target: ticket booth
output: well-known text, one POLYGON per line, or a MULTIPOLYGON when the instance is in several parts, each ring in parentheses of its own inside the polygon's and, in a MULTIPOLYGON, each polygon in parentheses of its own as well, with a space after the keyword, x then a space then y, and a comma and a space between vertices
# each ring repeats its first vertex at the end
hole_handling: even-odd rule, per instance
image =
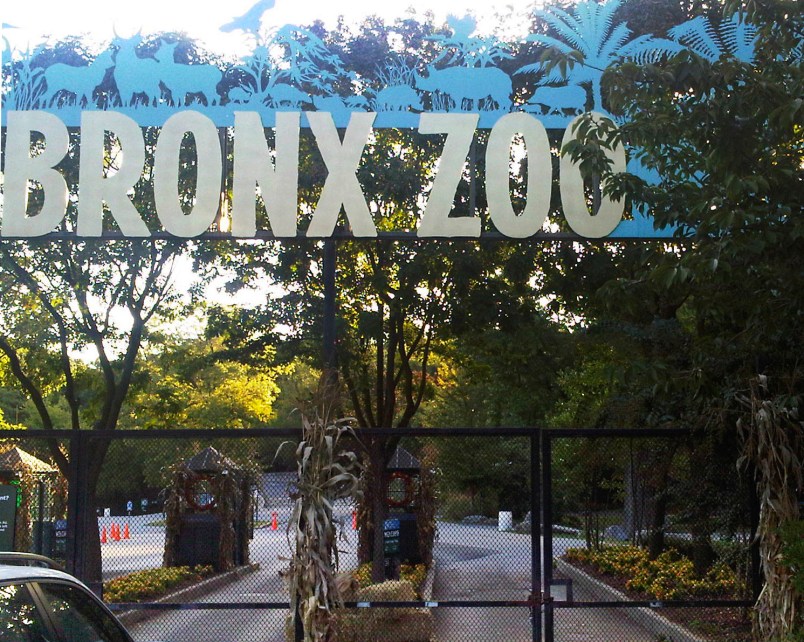
POLYGON ((166 533, 164 566, 183 566, 210 565, 220 571, 247 564, 249 555, 248 547, 253 531, 252 497, 250 476, 232 461, 209 446, 174 468, 173 483, 168 490, 165 504, 166 520, 166 533))
POLYGON ((0 535, 0 550, 30 552, 63 559, 63 551, 59 552, 56 545, 56 520, 64 515, 59 513, 67 509, 65 500, 57 501, 59 474, 57 468, 14 445, 0 453, 0 511, 2 515, 0 519, 0 535))
POLYGON ((388 508, 388 517, 384 525, 384 546, 386 559, 395 559, 403 563, 420 563, 421 559, 418 534, 417 510, 421 502, 421 466, 418 460, 406 450, 400 447, 395 452, 387 467, 388 479, 386 494, 386 501, 388 508))

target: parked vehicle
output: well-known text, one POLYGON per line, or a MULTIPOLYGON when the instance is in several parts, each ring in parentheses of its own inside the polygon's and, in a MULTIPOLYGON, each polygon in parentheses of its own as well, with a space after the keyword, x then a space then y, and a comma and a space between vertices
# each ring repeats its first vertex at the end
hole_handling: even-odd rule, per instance
POLYGON ((122 625, 105 605, 82 583, 61 569, 59 565, 46 557, 21 553, 0 553, 0 638, 5 642, 133 642, 132 638, 122 625))

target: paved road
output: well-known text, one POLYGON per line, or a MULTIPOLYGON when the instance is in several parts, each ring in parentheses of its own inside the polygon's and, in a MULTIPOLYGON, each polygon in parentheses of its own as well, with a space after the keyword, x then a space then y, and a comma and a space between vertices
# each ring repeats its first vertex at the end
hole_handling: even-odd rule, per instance
MULTIPOLYGON (((435 553, 437 571, 433 594, 435 600, 526 600, 530 590, 531 551, 529 535, 498 532, 495 526, 465 525, 441 523, 435 553)), ((285 611, 249 610, 232 611, 188 610, 160 614, 131 628, 137 642, 158 640, 166 642, 282 642, 285 611)), ((436 633, 439 642, 530 642, 533 637, 528 608, 435 608, 436 633)), ((285 514, 281 512, 279 529, 262 528, 255 531, 255 538, 250 547, 252 562, 260 563, 260 569, 234 584, 204 597, 204 602, 286 602, 288 595, 279 571, 285 568, 290 551, 284 530, 285 514)), ((655 636, 636 626, 620 611, 609 609, 555 609, 556 642, 655 642, 655 636)), ((164 541, 163 528, 151 525, 159 516, 132 518, 130 525, 131 539, 104 545, 104 576, 160 565, 164 541)), ((340 544, 342 569, 355 568, 356 533, 347 527, 348 540, 340 544)), ((580 543, 576 540, 555 538, 555 554, 560 555, 565 548, 580 543)), ((575 587, 575 600, 583 600, 586 596, 575 587)), ((555 599, 563 599, 562 588, 556 588, 555 599)), ((349 514, 344 509, 341 516, 349 526, 349 514)))
MULTIPOLYGON (((531 582, 531 558, 530 535, 498 532, 495 526, 472 526, 442 523, 435 556, 437 567, 434 595, 435 600, 523 600, 528 598, 531 582)), ((489 641, 512 642, 532 642, 534 634, 529 608, 496 608, 442 608, 435 611, 436 635, 439 642, 489 641)), ((655 636, 638 626, 617 609, 555 609, 555 642, 655 642, 655 636)), ((553 549, 554 556, 560 556, 568 548, 583 543, 571 538, 555 537, 553 549)), ((551 593, 555 600, 566 600, 564 587, 555 587, 551 593)), ((576 587, 574 594, 575 600, 591 599, 576 587)))
MULTIPOLYGON (((187 610, 166 612, 149 616, 148 620, 128 626, 137 642, 148 642, 156 640, 167 642, 282 642, 286 611, 249 609, 232 611, 216 610, 187 610)), ((279 572, 287 567, 290 552, 285 531, 289 510, 278 511, 278 530, 268 527, 256 529, 250 548, 251 562, 259 564, 259 570, 246 575, 235 583, 206 595, 198 601, 218 603, 288 602, 288 592, 279 572)), ((160 516, 133 518, 130 527, 131 539, 103 544, 104 576, 114 576, 140 568, 160 566, 164 542, 164 529, 160 526, 151 526, 160 516)), ((339 543, 341 568, 356 568, 356 532, 348 528, 344 532, 348 540, 339 543)), ((351 523, 351 513, 344 506, 335 516, 345 521, 347 528, 351 523)), ((270 525, 272 510, 259 517, 270 525)), ((107 524, 113 519, 105 518, 102 522, 107 524)))

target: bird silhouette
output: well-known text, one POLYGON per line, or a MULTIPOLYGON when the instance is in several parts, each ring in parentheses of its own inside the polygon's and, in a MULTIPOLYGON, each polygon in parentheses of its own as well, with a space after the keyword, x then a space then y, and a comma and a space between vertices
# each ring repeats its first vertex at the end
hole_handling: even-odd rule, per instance
POLYGON ((263 14, 275 6, 275 0, 259 0, 247 11, 242 15, 233 19, 229 22, 220 27, 220 31, 229 32, 236 30, 240 30, 244 32, 255 34, 259 31, 263 14))

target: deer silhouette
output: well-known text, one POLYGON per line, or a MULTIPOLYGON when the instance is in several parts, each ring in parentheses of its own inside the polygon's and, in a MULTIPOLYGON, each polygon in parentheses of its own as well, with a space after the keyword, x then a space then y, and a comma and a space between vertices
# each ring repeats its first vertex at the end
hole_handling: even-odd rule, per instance
POLYGON ((169 93, 173 104, 178 106, 190 103, 192 94, 203 98, 207 105, 216 105, 219 100, 217 86, 222 79, 223 73, 219 68, 213 65, 205 64, 190 65, 175 62, 175 50, 178 43, 167 43, 162 41, 158 50, 154 55, 155 60, 159 63, 159 78, 169 93))
POLYGON ((118 48, 115 57, 114 79, 119 93, 119 105, 123 107, 135 107, 138 103, 138 97, 147 101, 149 105, 154 106, 161 101, 162 91, 160 84, 160 64, 155 58, 143 58, 138 55, 137 48, 142 41, 142 37, 140 32, 129 38, 122 38, 115 32, 115 37, 112 44, 118 48))
POLYGON ((266 91, 267 97, 262 101, 270 107, 277 108, 287 107, 290 108, 300 108, 303 103, 311 103, 312 99, 309 95, 292 85, 284 83, 276 83, 266 91))
POLYGON ((86 106, 93 99, 94 91, 102 84, 107 70, 114 66, 113 50, 107 49, 96 57, 88 66, 74 66, 61 63, 54 63, 45 69, 43 75, 45 87, 40 99, 40 104, 44 106, 52 106, 61 96, 67 103, 67 97, 71 95, 75 98, 73 103, 86 106))

